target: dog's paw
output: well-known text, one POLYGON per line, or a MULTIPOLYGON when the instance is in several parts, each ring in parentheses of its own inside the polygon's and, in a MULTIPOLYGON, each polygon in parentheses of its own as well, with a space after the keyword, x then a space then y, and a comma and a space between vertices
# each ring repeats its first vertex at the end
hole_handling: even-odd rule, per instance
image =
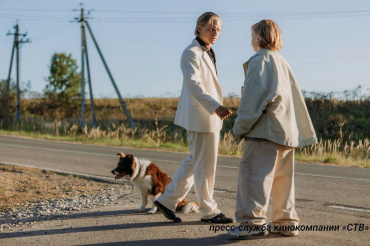
POLYGON ((140 213, 144 212, 145 208, 141 208, 134 210, 139 213, 140 213))
POLYGON ((156 213, 157 209, 151 209, 146 213, 148 214, 152 214, 156 213))

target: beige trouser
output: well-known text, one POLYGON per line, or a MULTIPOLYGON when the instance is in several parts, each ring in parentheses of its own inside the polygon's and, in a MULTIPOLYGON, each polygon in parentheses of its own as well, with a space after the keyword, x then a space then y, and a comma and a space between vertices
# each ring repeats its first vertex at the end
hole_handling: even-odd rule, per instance
POLYGON ((157 200, 166 207, 174 211, 178 203, 184 199, 194 183, 200 207, 201 219, 209 219, 219 214, 220 212, 217 208, 217 204, 213 197, 214 186, 216 169, 218 146, 220 136, 219 132, 215 133, 205 133, 188 131, 187 136, 189 144, 190 152, 189 156, 182 161, 180 166, 176 171, 172 180, 166 188, 166 192, 157 199, 157 200))
POLYGON ((273 202, 273 215, 272 222, 276 225, 297 225, 299 220, 295 210, 294 169, 294 148, 281 145, 268 141, 248 141, 245 141, 243 155, 239 169, 238 186, 235 217, 237 221, 253 225, 261 225, 266 223, 266 213, 268 206, 270 195, 273 202))

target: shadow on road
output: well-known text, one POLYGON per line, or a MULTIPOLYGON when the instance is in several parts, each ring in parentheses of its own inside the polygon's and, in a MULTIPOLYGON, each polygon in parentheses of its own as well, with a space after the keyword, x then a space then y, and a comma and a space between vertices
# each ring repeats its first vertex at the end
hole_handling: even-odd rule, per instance
MULTIPOLYGON (((188 222, 179 223, 167 222, 155 222, 128 224, 121 224, 98 226, 82 227, 74 228, 54 229, 22 232, 6 233, 0 234, 0 238, 16 238, 40 236, 47 236, 59 234, 64 234, 99 231, 119 230, 130 229, 140 229, 152 227, 159 227, 163 226, 168 227, 168 226, 181 227, 189 225, 204 225, 204 223, 199 221, 190 221, 188 222)), ((138 245, 221 245, 240 242, 241 241, 230 236, 226 232, 222 234, 209 237, 197 238, 179 238, 163 239, 143 240, 127 241, 97 244, 87 244, 90 245, 138 245)), ((262 237, 254 237, 247 239, 248 241, 253 240, 266 240, 280 237, 280 236, 269 234, 268 236, 262 237)))
MULTIPOLYGON (((62 216, 60 218, 61 219, 75 219, 92 217, 117 216, 128 215, 133 216, 131 215, 139 216, 144 215, 148 216, 147 215, 146 213, 139 213, 135 211, 137 210, 131 209, 127 210, 123 210, 103 211, 94 212, 80 213, 75 213, 62 216)), ((56 219, 60 219, 59 218, 54 218, 54 220, 56 219)))
MULTIPOLYGON (((42 220, 38 217, 37 216, 28 218, 26 221, 28 222, 43 221, 63 220, 70 219, 76 219, 92 217, 101 217, 108 216, 106 217, 113 216, 126 216, 124 215, 131 216, 133 215, 138 216, 147 216, 146 212, 140 213, 136 212, 136 210, 131 209, 129 210, 124 210, 104 211, 93 212, 83 213, 76 213, 64 215, 54 216, 50 216, 46 217, 42 220)), ((147 212, 150 209, 146 209, 147 212)))
POLYGON ((78 233, 82 232, 103 231, 113 230, 130 229, 135 229, 135 228, 139 229, 151 227, 172 226, 200 225, 204 225, 204 222, 198 221, 192 221, 180 223, 175 223, 168 221, 164 222, 154 222, 130 224, 119 224, 111 225, 93 226, 89 227, 67 228, 56 229, 44 230, 33 231, 21 232, 9 232, 0 234, 0 238, 7 238, 28 237, 44 235, 51 235, 67 233, 78 233))
POLYGON ((270 235, 262 237, 253 237, 246 239, 242 240, 233 238, 225 233, 221 235, 201 238, 185 238, 163 239, 144 240, 126 241, 110 243, 88 244, 84 245, 98 246, 107 246, 130 245, 159 245, 163 246, 170 245, 168 246, 179 245, 198 245, 202 246, 211 245, 221 245, 237 243, 244 241, 266 240, 273 239, 279 237, 275 235, 270 235))
MULTIPOLYGON (((179 227, 197 225, 205 225, 205 223, 200 221, 189 221, 181 223, 175 223, 168 221, 152 222, 108 225, 94 226, 71 228, 49 229, 43 230, 16 232, 9 232, 0 234, 0 238, 19 238, 41 236, 47 236, 61 234, 81 233, 86 232, 132 229, 140 229, 154 227, 179 227)), ((193 244, 200 245, 220 245, 232 243, 240 241, 228 236, 225 231, 225 234, 202 238, 192 239, 189 238, 161 239, 130 241, 113 243, 97 244, 95 245, 123 245, 121 244, 130 245, 189 245, 193 244)), ((118 211, 106 211, 75 214, 67 215, 59 218, 62 219, 75 218, 77 219, 89 217, 112 216, 132 215, 136 213, 135 210, 120 210, 118 211)), ((266 237, 259 237, 248 239, 249 240, 262 240, 275 238, 275 235, 270 235, 266 237)), ((137 215, 147 215, 143 213, 137 213, 137 215)))

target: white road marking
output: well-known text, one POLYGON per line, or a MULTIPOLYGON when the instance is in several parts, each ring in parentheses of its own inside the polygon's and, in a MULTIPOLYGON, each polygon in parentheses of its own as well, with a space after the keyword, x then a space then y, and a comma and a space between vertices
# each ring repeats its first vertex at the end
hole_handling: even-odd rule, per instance
POLYGON ((12 144, 8 144, 0 143, 0 145, 7 146, 19 147, 24 148, 31 149, 44 150, 48 151, 65 152, 69 153, 86 154, 92 155, 107 156, 113 156, 112 154, 94 153, 81 151, 65 150, 49 148, 37 147, 26 146, 22 145, 12 144))
POLYGON ((355 211, 366 212, 370 212, 370 210, 366 209, 353 208, 341 206, 336 206, 332 205, 334 206, 327 206, 329 207, 338 209, 349 210, 355 211))
MULTIPOLYGON (((94 153, 83 151, 63 150, 59 149, 36 147, 27 146, 15 144, 8 144, 0 143, 0 145, 7 146, 19 147, 23 148, 32 149, 43 150, 52 151, 63 152, 81 154, 87 155, 108 156, 110 157, 115 156, 111 154, 95 153, 94 153)), ((307 176, 325 178, 337 179, 350 180, 361 181, 370 182, 370 179, 364 179, 354 178, 335 176, 330 176, 313 174, 305 173, 297 173, 296 171, 295 175, 307 176)), ((163 162, 174 163, 178 164, 181 162, 177 161, 173 161, 167 160, 157 159, 147 158, 154 161, 163 162)), ((239 167, 218 165, 218 167, 232 169, 239 169, 237 168, 239 167)))
MULTIPOLYGON (((122 146, 111 146, 101 145, 95 144, 81 143, 70 141, 71 142, 66 142, 59 140, 52 140, 38 139, 30 137, 25 137, 17 136, 17 137, 5 135, 1 135, 1 133, 0 132, 0 137, 15 139, 24 139, 32 141, 48 142, 48 143, 52 142, 53 143, 68 145, 78 145, 82 146, 95 147, 108 148, 113 149, 111 148, 119 149, 123 149, 142 150, 147 150, 159 152, 164 152, 168 153, 182 155, 186 153, 180 152, 170 151, 154 149, 150 149, 134 147, 122 146)), ((21 145, 19 146, 23 146, 25 145, 21 145)))
POLYGON ((227 168, 232 169, 237 169, 240 167, 229 166, 217 165, 217 167, 227 168))
MULTIPOLYGON (((365 179, 353 178, 345 177, 335 176, 317 175, 318 174, 301 173, 295 172, 295 175, 307 176, 318 177, 326 178, 337 179, 352 180, 361 181, 365 181, 370 182, 370 179, 365 179)), ((227 166, 223 166, 219 165, 218 167, 233 169, 238 169, 238 167, 227 166)))
POLYGON ((299 173, 295 172, 295 175, 308 176, 316 177, 327 178, 335 179, 352 180, 361 181, 370 182, 370 179, 365 179, 353 178, 337 176, 333 176, 319 175, 315 174, 299 173))
POLYGON ((94 178, 106 180, 116 181, 120 182, 131 183, 131 182, 124 180, 115 180, 114 178, 103 176, 94 175, 81 173, 66 171, 48 168, 40 167, 24 164, 15 163, 7 162, 0 161, 0 164, 23 167, 34 168, 36 169, 50 171, 58 173, 75 175, 76 176, 80 176, 90 178, 94 178))

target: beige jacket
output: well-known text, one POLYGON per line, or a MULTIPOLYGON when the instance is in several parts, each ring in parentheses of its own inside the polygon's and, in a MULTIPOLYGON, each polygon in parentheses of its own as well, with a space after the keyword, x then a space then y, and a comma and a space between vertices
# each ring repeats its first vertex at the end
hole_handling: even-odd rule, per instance
POLYGON ((244 64, 245 78, 244 87, 238 111, 238 115, 234 124, 233 131, 235 136, 246 137, 261 138, 266 139, 279 144, 292 147, 298 147, 305 146, 317 143, 316 135, 300 89, 288 63, 285 60, 278 52, 267 49, 261 49, 244 64))
POLYGON ((206 51, 204 51, 198 42, 194 39, 192 43, 184 50, 181 59, 181 68, 183 75, 183 84, 180 98, 175 118, 174 124, 178 125, 189 131, 202 132, 218 132, 221 130, 223 122, 214 112, 219 106, 223 104, 222 90, 218 82, 216 71, 214 65, 206 51))

